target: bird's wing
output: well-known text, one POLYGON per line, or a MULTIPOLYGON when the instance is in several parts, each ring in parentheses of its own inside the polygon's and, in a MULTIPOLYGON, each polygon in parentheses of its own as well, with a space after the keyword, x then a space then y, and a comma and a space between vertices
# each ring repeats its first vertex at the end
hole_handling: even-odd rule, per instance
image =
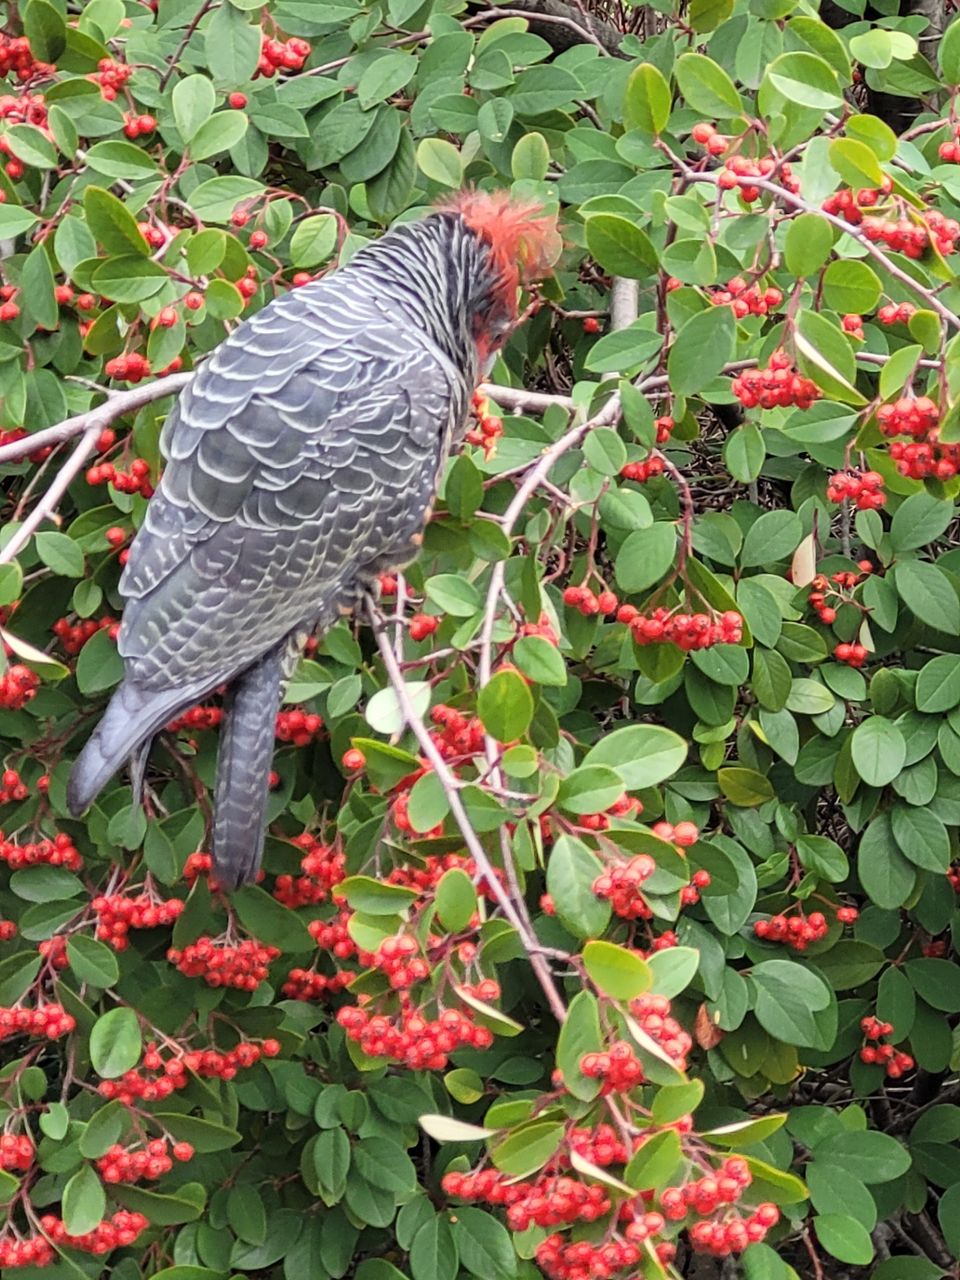
POLYGON ((297 626, 319 614, 329 618, 364 569, 408 548, 434 492, 452 414, 464 412, 445 363, 417 333, 384 323, 383 312, 362 313, 332 289, 326 298, 318 287, 309 303, 292 294, 260 312, 217 350, 183 394, 163 432, 168 463, 120 582, 126 600, 120 642, 129 677, 147 689, 212 678, 224 680, 246 667, 297 626))

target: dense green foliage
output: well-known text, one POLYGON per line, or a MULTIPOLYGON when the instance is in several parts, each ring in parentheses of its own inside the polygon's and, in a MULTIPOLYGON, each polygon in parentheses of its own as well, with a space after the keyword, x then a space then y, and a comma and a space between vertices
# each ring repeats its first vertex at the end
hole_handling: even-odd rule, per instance
POLYGON ((958 241, 960 21, 946 29, 936 64, 918 51, 926 20, 897 9, 832 30, 804 0, 662 0, 649 11, 608 5, 600 41, 579 6, 537 23, 449 0, 90 0, 24 0, 0 40, 0 240, 0 469, 4 494, 0 590, 8 668, 0 683, 0 1195, 2 1263, 59 1280, 109 1273, 117 1279, 452 1280, 706 1274, 732 1248, 750 1280, 865 1274, 895 1280, 955 1275, 960 1243, 960 910, 960 550, 951 548, 960 462, 958 241), (238 320, 468 182, 558 207, 566 249, 496 366, 469 443, 448 470, 421 557, 401 582, 384 581, 376 626, 344 619, 304 659, 280 717, 265 880, 225 901, 205 875, 217 707, 190 712, 154 749, 145 811, 117 779, 83 822, 66 816, 65 775, 122 667, 115 646, 120 565, 159 472, 159 434, 172 392, 238 320), (731 1155, 751 1236, 711 1194, 651 1221, 731 1155), (866 108, 866 93, 916 101, 919 115, 903 137, 866 108), (546 1182, 540 1205, 520 1213, 501 1176, 546 1182), (581 1187, 605 1206, 597 1222, 566 1225, 581 1187), (493 1170, 465 1208, 455 1174, 493 1170), (210 982, 217 957, 250 981, 210 982), (81 415, 36 443, 17 440, 81 415), (555 1252, 583 1241, 589 1261, 555 1252))

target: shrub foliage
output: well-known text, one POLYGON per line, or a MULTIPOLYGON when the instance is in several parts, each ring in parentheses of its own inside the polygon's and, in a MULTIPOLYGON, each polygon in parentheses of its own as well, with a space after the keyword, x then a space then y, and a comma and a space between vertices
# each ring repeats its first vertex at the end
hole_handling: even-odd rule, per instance
POLYGON ((0 275, 0 472, 3 480, 0 837, 0 1266, 25 1277, 217 1280, 251 1274, 295 1280, 520 1280, 717 1274, 732 1253, 751 1280, 872 1273, 883 1280, 936 1280, 960 1253, 959 965, 960 551, 952 547, 960 454, 957 252, 960 209, 960 22, 935 47, 907 4, 834 28, 801 0, 664 0, 651 10, 548 5, 532 17, 444 0, 25 0, 0 38, 0 275), (215 699, 172 724, 154 750, 144 810, 118 779, 83 822, 68 818, 63 794, 70 763, 122 668, 115 645, 120 567, 158 476, 160 429, 172 396, 233 325, 277 295, 332 269, 385 228, 466 183, 505 187, 559 208, 566 249, 477 398, 468 446, 449 466, 420 560, 359 620, 344 620, 310 647, 279 716, 265 879, 226 900, 210 882, 206 844, 219 712, 215 699), (870 106, 890 100, 917 113, 900 136, 870 106))

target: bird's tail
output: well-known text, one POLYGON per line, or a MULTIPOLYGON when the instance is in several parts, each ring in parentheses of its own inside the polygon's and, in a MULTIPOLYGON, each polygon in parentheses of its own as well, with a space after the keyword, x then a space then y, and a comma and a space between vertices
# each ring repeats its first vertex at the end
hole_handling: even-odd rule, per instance
POLYGON ((163 690, 147 690, 129 680, 124 680, 112 697, 102 718, 73 765, 67 785, 67 804, 71 813, 76 817, 84 812, 127 758, 152 739, 159 730, 180 712, 210 690, 189 687, 163 690))
POLYGON ((288 638, 235 679, 226 696, 217 763, 213 844, 213 874, 220 887, 228 890, 255 880, 260 866, 265 839, 270 767, 275 747, 276 718, 286 684, 297 661, 305 636, 297 635, 288 638))

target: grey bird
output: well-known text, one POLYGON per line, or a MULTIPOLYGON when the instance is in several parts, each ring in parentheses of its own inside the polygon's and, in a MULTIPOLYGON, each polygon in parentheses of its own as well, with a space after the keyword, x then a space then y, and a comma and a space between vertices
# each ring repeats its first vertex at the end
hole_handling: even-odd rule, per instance
POLYGON ((70 772, 67 794, 70 811, 81 815, 127 759, 138 796, 152 739, 167 723, 224 684, 227 688, 217 767, 212 853, 215 879, 225 890, 256 879, 262 855, 276 716, 307 637, 351 609, 379 575, 415 558, 445 460, 465 434, 472 391, 482 370, 516 322, 518 277, 543 274, 556 245, 555 223, 534 206, 513 203, 505 193, 464 192, 438 212, 394 229, 361 250, 342 270, 283 295, 240 325, 200 368, 167 419, 160 445, 167 464, 134 542, 119 587, 125 602, 119 639, 125 677, 70 772))

